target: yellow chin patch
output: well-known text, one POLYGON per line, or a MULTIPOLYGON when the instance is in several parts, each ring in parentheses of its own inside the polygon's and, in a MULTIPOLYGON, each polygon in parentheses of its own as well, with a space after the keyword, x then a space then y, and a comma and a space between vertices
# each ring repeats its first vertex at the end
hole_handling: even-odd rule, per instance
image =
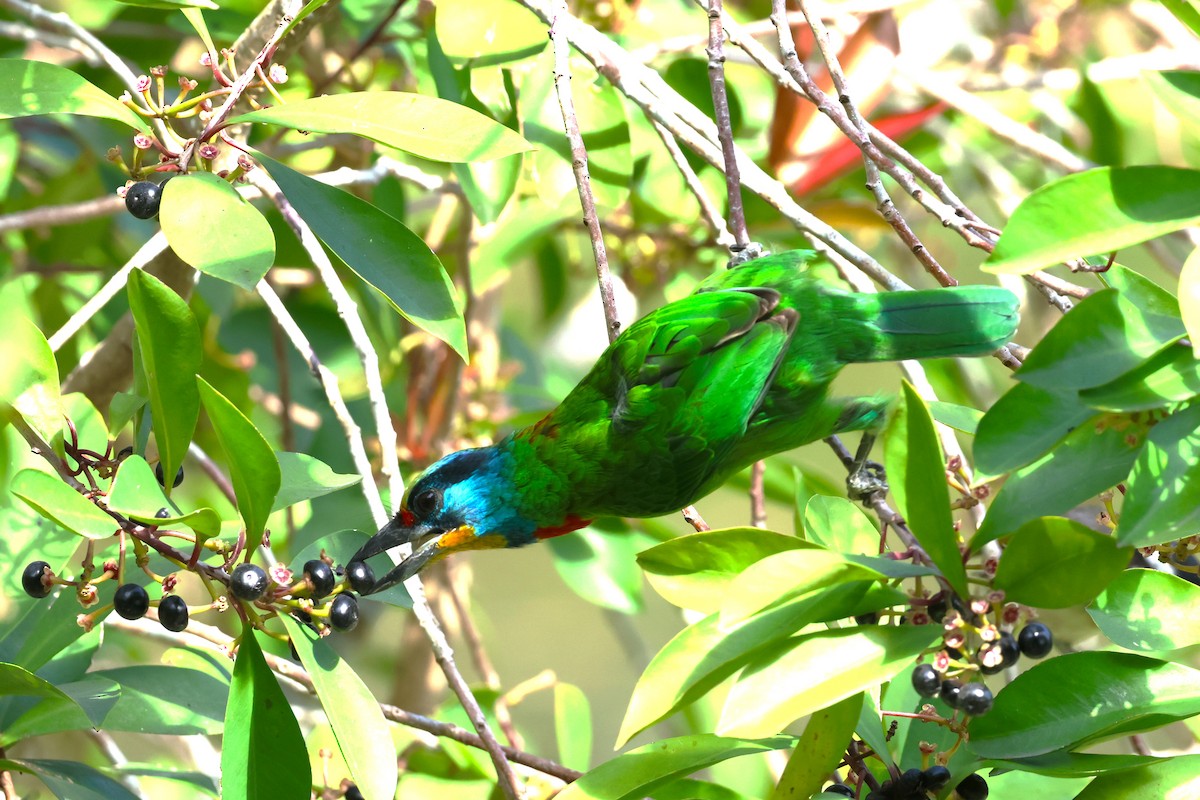
POLYGON ((437 550, 430 560, 435 561, 452 553, 473 550, 505 548, 507 543, 503 536, 498 534, 483 536, 477 536, 472 526, 462 526, 440 535, 438 539, 437 550))

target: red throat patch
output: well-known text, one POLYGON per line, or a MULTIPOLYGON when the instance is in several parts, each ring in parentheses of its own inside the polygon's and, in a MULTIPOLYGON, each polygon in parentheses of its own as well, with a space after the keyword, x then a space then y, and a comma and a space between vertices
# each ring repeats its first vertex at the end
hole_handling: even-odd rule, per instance
POLYGON ((589 519, 584 519, 571 515, 566 518, 563 523, 557 526, 552 526, 540 528, 534 531, 535 537, 540 540, 556 537, 579 529, 585 527, 593 521, 589 519))
POLYGON ((415 523, 415 517, 412 512, 405 508, 401 508, 399 515, 401 524, 405 527, 411 528, 415 523))

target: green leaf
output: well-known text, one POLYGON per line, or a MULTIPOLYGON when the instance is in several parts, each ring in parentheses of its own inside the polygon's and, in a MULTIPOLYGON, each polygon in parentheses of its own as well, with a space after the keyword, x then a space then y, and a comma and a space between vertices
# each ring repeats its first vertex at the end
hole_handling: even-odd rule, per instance
POLYGON ((466 330, 459 298, 439 260, 419 237, 397 220, 370 204, 342 190, 327 186, 258 153, 256 157, 266 167, 288 199, 325 245, 364 281, 381 293, 397 312, 414 324, 445 342, 465 359, 467 350, 466 330))
POLYGON ((1014 211, 984 269, 991 272, 1024 274, 1071 259, 1118 250, 1196 224, 1200 219, 1200 171, 1163 166, 1138 166, 1119 168, 1102 167, 1066 176, 1035 190, 1014 211))
POLYGON ((985 764, 1006 769, 1016 769, 1042 775, 1061 777, 1084 777, 1125 770, 1160 762, 1162 758, 1132 754, 1077 753, 1061 751, 1055 751, 1047 754, 1016 759, 989 759, 985 764))
POLYGON ((1195 624, 1196 611, 1200 606, 1200 588, 1179 577, 1154 570, 1132 569, 1124 572, 1101 593, 1086 610, 1104 634, 1117 645, 1132 650, 1167 651, 1200 644, 1200 631, 1195 624))
POLYGON ((136 455, 130 455, 122 461, 112 485, 108 499, 108 508, 146 525, 169 526, 180 524, 188 526, 201 538, 212 538, 220 533, 221 519, 214 509, 205 507, 183 514, 178 513, 173 504, 165 495, 152 469, 144 459, 136 455), (167 516, 160 516, 165 509, 167 516))
POLYGON ((281 36, 285 36, 289 33, 305 18, 321 7, 327 4, 331 0, 309 0, 299 12, 288 22, 281 36))
POLYGON ((705 733, 662 740, 643 746, 615 758, 597 767, 561 791, 557 800, 631 800, 653 794, 655 789, 677 779, 731 758, 791 747, 797 741, 791 736, 777 736, 756 740, 726 738, 705 733))
POLYGON ((1193 402, 1151 428, 1145 445, 1138 455, 1126 484, 1126 494, 1117 531, 1118 540, 1122 545, 1146 546, 1164 543, 1200 531, 1200 402, 1193 402))
POLYGON ((717 728, 721 735, 758 736, 781 730, 795 720, 887 681, 943 634, 937 625, 920 626, 866 626, 825 631, 794 637, 760 651, 743 670, 727 696, 717 728))
POLYGON ((851 696, 812 714, 769 800, 792 800, 809 797, 818 792, 841 761, 859 718, 863 705, 863 698, 861 694, 851 696))
POLYGON ((11 406, 46 441, 52 444, 63 428, 64 409, 61 399, 57 362, 44 335, 31 321, 18 313, 9 317, 4 340, 5 357, 0 360, 0 420, 4 419, 4 406, 11 406))
POLYGON ((200 172, 174 178, 164 185, 159 221, 172 250, 186 263, 200 271, 252 291, 274 263, 276 244, 270 225, 260 212, 240 197, 228 182, 211 173, 200 172))
POLYGON ((654 589, 669 602, 680 607, 710 613, 720 608, 724 596, 733 580, 750 565, 768 556, 794 549, 806 549, 812 546, 796 537, 749 527, 715 530, 691 534, 667 541, 638 554, 637 559, 654 589))
POLYGON ((984 413, 972 407, 941 401, 929 402, 930 413, 935 421, 961 432, 974 435, 984 413))
POLYGON ((300 502, 317 498, 356 484, 361 482, 361 476, 354 474, 342 474, 334 472, 330 467, 319 460, 306 454, 281 451, 275 453, 281 474, 281 482, 271 510, 278 511, 300 502))
MULTIPOLYGON (((1032 519, 1042 516, 1061 515, 1125 479, 1137 456, 1142 443, 1136 437, 1131 441, 1125 431, 1104 423, 1103 417, 1073 430, 1059 446, 1037 461, 1011 475, 996 495, 980 528, 971 541, 971 550, 976 551, 985 543, 1006 535, 1032 519)), ((1120 545, 1129 544, 1119 539, 1120 545)))
POLYGON ((1142 800, 1146 798, 1184 798, 1200 796, 1200 755, 1183 755, 1127 770, 1100 775, 1076 796, 1076 800, 1142 800))
MULTIPOLYGON (((194 378, 201 364, 201 345, 199 329, 194 316, 184 300, 161 281, 138 268, 129 274, 127 289, 136 331, 141 363, 147 382, 153 429, 164 476, 173 477, 182 464, 198 419, 200 401, 194 378)), ((170 496, 172 481, 168 479, 165 491, 170 496)))
MULTIPOLYGON (((44 698, 42 705, 52 706, 53 712, 65 714, 72 710, 85 716, 85 720, 98 729, 117 698, 117 693, 105 690, 90 695, 86 692, 71 694, 16 664, 0 663, 0 695, 36 697, 44 698)), ((89 688, 96 687, 111 687, 110 683, 97 681, 88 684, 89 688)))
POLYGON ((919 542, 950 584, 960 596, 968 596, 966 574, 950 509, 949 491, 945 474, 945 461, 927 407, 910 383, 904 382, 904 393, 888 426, 885 448, 885 460, 893 494, 902 515, 919 542))
POLYGON ((235 117, 230 123, 270 123, 309 132, 351 134, 431 160, 446 162, 465 162, 486 161, 532 150, 533 146, 517 133, 465 106, 440 99, 406 92, 384 91, 380 92, 358 92, 317 97, 263 109, 235 117))
POLYGON ((844 553, 875 553, 879 551, 880 534, 878 530, 858 507, 845 498, 825 495, 813 495, 804 507, 804 527, 806 538, 829 549, 844 553))
POLYGON ((1018 379, 1053 392, 1084 389, 1105 384, 1138 367, 1147 359, 1182 336, 1186 332, 1177 314, 1165 315, 1128 299, 1115 289, 1106 289, 1089 296, 1064 316, 1033 350, 1015 374, 1018 379))
POLYGON ((814 547, 809 549, 787 551, 766 557, 748 567, 732 581, 719 598, 721 625, 727 627, 737 623, 770 606, 824 588, 854 581, 884 579, 883 574, 871 568, 850 560, 842 554, 814 547))
POLYGON ((1099 533, 1073 520, 1057 517, 1041 517, 1025 524, 1013 533, 1000 558, 993 586, 1005 592, 1006 600, 1041 608, 1064 608, 1088 603, 1125 569, 1133 553, 1132 548, 1118 547, 1112 536, 1099 533))
POLYGON ((469 62, 473 68, 507 63, 538 54, 546 48, 546 26, 528 10, 505 0, 447 0, 438 4, 435 25, 436 37, 447 57, 460 62, 469 62))
POLYGON ((559 682, 554 685, 554 716, 555 734, 559 755, 559 762, 574 769, 586 771, 590 764, 593 731, 591 707, 586 694, 576 685, 559 682))
POLYGON ((907 596, 898 590, 864 581, 832 588, 786 602, 728 628, 721 628, 719 614, 715 613, 689 626, 675 636, 657 653, 638 680, 618 736, 617 746, 621 746, 637 733, 696 700, 734 673, 759 649, 789 636, 807 624, 845 618, 907 601, 907 596))
MULTIPOLYGON (((102 727, 119 697, 120 688, 112 681, 89 677, 80 680, 64 683, 55 687, 60 694, 48 696, 6 726, 0 736, 0 748, 18 741, 45 734, 102 727)), ((19 690, 13 694, 38 695, 37 691, 19 690)))
POLYGON ((108 430, 110 439, 115 440, 122 430, 147 403, 147 398, 136 394, 123 392, 115 392, 110 403, 108 418, 108 430))
POLYGON ((367 800, 389 800, 394 796, 398 779, 396 755, 387 720, 370 691, 346 661, 340 657, 326 642, 320 640, 316 632, 284 614, 282 619, 301 662, 313 680, 314 687, 332 727, 341 753, 349 769, 350 776, 367 800))
POLYGON ((229 689, 228 683, 198 670, 157 665, 136 665, 128 667, 90 672, 89 677, 112 681, 120 687, 120 696, 104 720, 105 730, 153 734, 182 735, 209 735, 221 733, 229 689))
POLYGON ((252 629, 247 626, 243 630, 232 675, 221 758, 222 794, 228 800, 309 800, 312 782, 304 740, 297 721, 284 695, 263 656, 252 629))
POLYGON ((185 8, 181 10, 183 15, 193 27, 205 46, 207 52, 214 55, 220 53, 215 44, 204 20, 201 10, 197 8, 185 8))
POLYGON ((143 132, 150 133, 150 128, 144 120, 113 97, 70 70, 45 62, 22 59, 0 59, 0 119, 63 113, 111 119, 143 132))
POLYGON ((568 587, 585 600, 601 607, 627 614, 637 613, 642 607, 642 583, 635 556, 646 540, 641 536, 603 531, 593 526, 566 536, 553 538, 548 541, 554 560, 555 569, 568 587))
POLYGON ((245 524, 248 542, 260 541, 281 482, 280 467, 273 450, 255 426, 228 400, 202 378, 196 376, 201 399, 229 464, 229 471, 239 512, 245 524))
POLYGON ((1110 652, 1078 652, 1047 659, 1024 672, 996 695, 994 706, 987 715, 972 719, 970 747, 980 758, 999 759, 1022 758, 1064 749, 1075 749, 1110 738, 1147 731, 1200 713, 1200 671, 1135 654, 1110 652))
POLYGON ((31 468, 22 470, 14 476, 10 485, 10 492, 23 500, 42 516, 60 526, 88 539, 103 539, 113 536, 119 527, 115 519, 56 476, 31 468))
POLYGON ((1181 22, 1185 24, 1195 35, 1200 36, 1200 12, 1187 0, 1160 0, 1165 7, 1181 22))
POLYGON ((1096 415, 1095 411, 1080 400, 1076 392, 1055 392, 1025 383, 1018 383, 997 400, 980 421, 973 450, 977 468, 990 475, 1000 475, 1026 465, 1042 456, 1078 427, 1096 415))
POLYGON ((1200 394, 1200 362, 1194 357, 1192 349, 1183 340, 1165 348, 1149 358, 1143 364, 1108 383, 1079 392, 1079 398, 1092 407, 1115 412, 1130 412, 1158 409, 1170 404, 1187 401, 1200 394))
POLYGON ((219 6, 210 0, 115 0, 123 5, 127 5, 137 7, 172 10, 181 10, 185 8, 202 8, 212 10, 219 10, 219 6))
POLYGON ((1182 318, 1196 358, 1200 360, 1200 247, 1196 247, 1185 260, 1180 271, 1178 287, 1178 295, 1182 318))
POLYGON ((66 800, 140 800, 122 784, 92 767, 76 761, 45 759, 0 759, 0 769, 20 771, 35 775, 59 798, 66 800))

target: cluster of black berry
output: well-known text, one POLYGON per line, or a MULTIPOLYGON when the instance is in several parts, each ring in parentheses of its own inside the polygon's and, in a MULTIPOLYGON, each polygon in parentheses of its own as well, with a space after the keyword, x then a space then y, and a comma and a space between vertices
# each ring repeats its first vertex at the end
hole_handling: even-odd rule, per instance
MULTIPOLYGON (((186 628, 189 620, 189 607, 181 597, 175 594, 166 594, 157 602, 152 602, 146 589, 137 583, 127 582, 118 586, 114 594, 112 605, 114 611, 125 619, 135 620, 144 616, 152 605, 157 606, 159 622, 170 631, 179 632, 186 628)), ((27 566, 22 575, 22 586, 26 593, 35 598, 46 598, 57 584, 75 586, 82 602, 86 606, 95 602, 96 591, 94 587, 98 579, 82 582, 65 579, 55 575, 46 561, 34 561, 27 566)), ((118 573, 117 564, 105 564, 104 577, 115 577, 118 573)))
MULTIPOLYGON (((924 770, 914 768, 906 771, 898 779, 885 781, 879 788, 868 793, 863 800, 926 800, 947 785, 951 778, 951 773, 945 766, 937 765, 924 770)), ((979 774, 972 774, 963 779, 958 785, 955 790, 961 800, 985 800, 988 795, 988 787, 986 781, 979 774)), ((854 787, 839 783, 826 786, 823 791, 828 794, 835 794, 850 798, 856 797, 854 787)))

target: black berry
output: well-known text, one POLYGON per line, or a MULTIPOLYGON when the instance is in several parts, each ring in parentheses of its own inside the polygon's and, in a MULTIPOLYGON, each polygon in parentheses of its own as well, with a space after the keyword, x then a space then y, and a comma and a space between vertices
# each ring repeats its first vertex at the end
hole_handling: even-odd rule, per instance
POLYGON ((363 561, 352 561, 346 567, 346 574, 350 587, 356 592, 363 594, 369 594, 374 587, 375 579, 373 569, 363 561))
POLYGON ((985 800, 989 794, 988 786, 984 778, 977 774, 973 774, 963 779, 957 786, 956 791, 962 800, 985 800))
POLYGON ((352 785, 347 788, 344 796, 345 800, 364 800, 363 796, 356 785, 352 785))
POLYGON ((939 765, 926 769, 922 775, 922 786, 929 791, 937 792, 947 784, 951 777, 950 771, 944 766, 939 765))
POLYGON ((892 791, 893 796, 899 798, 906 798, 925 793, 921 790, 923 774, 921 770, 917 768, 911 768, 903 773, 899 779, 894 784, 892 791))
POLYGON ((835 794, 847 797, 854 797, 854 790, 849 786, 842 784, 832 784, 825 787, 823 791, 829 794, 835 794))
POLYGON ((125 202, 128 211, 138 219, 150 219, 156 216, 159 212, 162 194, 162 186, 148 181, 142 181, 134 184, 126 189, 125 202))
POLYGON ((1039 659, 1049 654, 1053 646, 1053 637, 1049 628, 1040 622, 1031 622, 1024 627, 1018 637, 1018 642, 1021 653, 1031 658, 1039 659))
POLYGON ((878 614, 875 612, 871 612, 866 614, 860 615, 854 617, 855 621, 858 625, 875 625, 878 621, 878 614))
POLYGON ((963 687, 958 696, 958 707, 970 716, 981 716, 991 710, 993 702, 992 692, 983 684, 978 682, 972 682, 963 687))
POLYGON ((237 566, 231 575, 230 588, 232 592, 237 598, 249 602, 254 602, 262 597, 268 587, 268 576, 262 568, 254 564, 244 563, 237 566))
POLYGON ((912 675, 912 686, 922 697, 931 698, 938 695, 941 689, 941 679, 935 668, 928 664, 921 664, 914 671, 912 675))
POLYGON ((959 707, 959 698, 963 688, 961 683, 956 680, 947 679, 942 681, 939 695, 941 700, 950 707, 955 709, 959 707))
POLYGON ((159 620, 163 627, 172 632, 180 632, 188 626, 189 614, 186 602, 177 595, 169 595, 162 598, 158 607, 159 620))
POLYGON ((22 585, 25 592, 33 598, 44 598, 51 592, 52 586, 44 582, 43 578, 53 574, 48 563, 44 561, 36 561, 29 564, 24 570, 22 576, 22 585))
POLYGON ((306 579, 312 587, 312 596, 318 598, 327 595, 333 590, 335 583, 335 577, 330 566, 323 561, 315 559, 305 562, 303 569, 306 579))
POLYGON ((155 514, 155 518, 162 519, 166 519, 171 517, 171 513, 166 507, 162 507, 155 514))
POLYGON ((944 594, 940 594, 928 607, 927 611, 931 619, 937 622, 942 622, 948 610, 947 602, 944 594))
MULTIPOLYGON (((163 469, 161 462, 156 465, 155 472, 156 478, 160 485, 165 486, 165 481, 163 469)), ((184 471, 182 465, 181 465, 178 470, 172 485, 173 488, 178 486, 182 483, 184 476, 184 471)))
POLYGON ((116 612, 122 617, 129 620, 135 620, 144 616, 149 607, 149 595, 142 586, 132 583, 127 583, 118 587, 114 595, 113 605, 116 612))
POLYGON ((333 600, 330 607, 329 618, 330 623, 333 628, 340 631, 350 631, 357 625, 359 614, 357 600, 353 594, 343 593, 336 596, 333 600))
MULTIPOLYGON (((998 649, 1001 656, 1001 663, 991 666, 981 665, 981 671, 985 674, 995 674, 1016 663, 1020 655, 1020 648, 1016 639, 1011 633, 1004 632, 998 641, 989 646, 993 649, 998 649)), ((981 647, 980 658, 984 652, 981 647)))

